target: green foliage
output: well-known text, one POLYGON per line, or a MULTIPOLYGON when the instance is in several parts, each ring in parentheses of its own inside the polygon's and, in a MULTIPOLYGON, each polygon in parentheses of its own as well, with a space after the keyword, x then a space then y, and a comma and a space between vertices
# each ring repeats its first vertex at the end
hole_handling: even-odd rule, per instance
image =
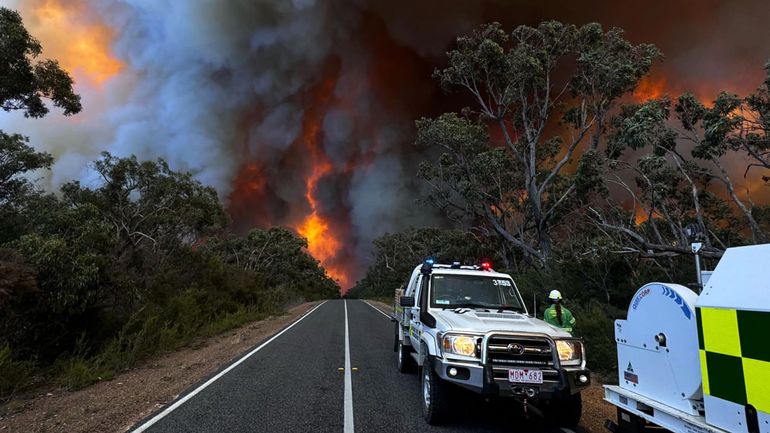
POLYGON ((34 268, 27 263, 16 251, 9 249, 0 249, 0 309, 2 309, 6 303, 11 302, 18 298, 37 291, 36 278, 36 272, 34 268))
POLYGON ((95 209, 103 223, 117 234, 119 250, 124 257, 142 248, 151 248, 157 251, 173 252, 176 246, 193 243, 199 239, 223 228, 227 219, 213 188, 204 186, 193 179, 191 174, 172 171, 164 160, 139 162, 136 157, 118 158, 105 152, 94 164, 94 169, 104 183, 96 189, 82 188, 78 181, 62 185, 64 201, 75 208, 90 206, 95 209))
POLYGON ((595 301, 590 301, 586 303, 574 303, 569 306, 573 314, 579 319, 574 330, 574 335, 583 338, 588 358, 588 367, 597 372, 608 375, 617 371, 617 348, 614 336, 614 320, 625 318, 626 313, 625 309, 616 309, 595 301))
POLYGON ((77 356, 62 359, 55 367, 57 373, 59 385, 68 389, 73 390, 80 389, 101 379, 106 379, 110 378, 107 371, 101 371, 95 368, 87 359, 77 356))
POLYGON ((22 176, 31 171, 49 168, 53 162, 53 157, 49 154, 35 151, 28 144, 28 139, 18 134, 10 134, 0 131, 0 206, 7 205, 15 200, 18 196, 31 187, 30 182, 22 176))
POLYGON ((13 360, 11 348, 7 345, 0 345, 0 397, 11 395, 19 389, 26 385, 33 375, 34 369, 34 364, 29 361, 13 360))
POLYGON ((66 116, 81 112, 80 96, 74 93, 72 88, 73 82, 69 75, 63 70, 55 60, 43 60, 38 62, 34 61, 42 52, 41 44, 24 28, 20 13, 0 6, 0 84, 0 106, 4 111, 23 110, 26 117, 38 118, 45 116, 49 111, 43 101, 43 97, 49 99, 58 107, 63 109, 66 116))
POLYGON ((29 146, 27 138, 17 134, 7 134, 0 130, 0 221, 4 222, 0 227, 0 243, 15 239, 20 233, 24 232, 29 223, 29 215, 34 201, 40 202, 37 198, 41 196, 35 184, 28 179, 36 170, 49 168, 53 161, 52 155, 36 151, 29 146))
POLYGON ((587 150, 581 157, 574 175, 575 193, 576 197, 581 201, 587 201, 592 192, 596 192, 602 194, 607 194, 608 190, 603 180, 603 172, 602 168, 604 161, 596 150, 587 150))

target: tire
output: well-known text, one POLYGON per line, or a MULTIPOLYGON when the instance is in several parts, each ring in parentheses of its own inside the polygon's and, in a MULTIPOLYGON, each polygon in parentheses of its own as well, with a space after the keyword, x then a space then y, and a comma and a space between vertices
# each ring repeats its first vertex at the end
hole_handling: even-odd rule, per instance
POLYGON ((415 363, 411 356, 411 351, 409 347, 404 345, 402 341, 399 340, 397 343, 397 368, 399 372, 404 373, 410 373, 414 371, 415 363))
POLYGON ((576 429, 580 421, 582 413, 582 398, 580 392, 567 397, 563 397, 553 401, 550 409, 548 412, 549 417, 559 426, 572 429, 576 429))
POLYGON ((423 416, 428 424, 433 425, 439 425, 444 422, 449 411, 450 398, 449 393, 449 384, 442 380, 435 372, 432 367, 433 358, 428 357, 425 361, 421 369, 421 393, 423 416))

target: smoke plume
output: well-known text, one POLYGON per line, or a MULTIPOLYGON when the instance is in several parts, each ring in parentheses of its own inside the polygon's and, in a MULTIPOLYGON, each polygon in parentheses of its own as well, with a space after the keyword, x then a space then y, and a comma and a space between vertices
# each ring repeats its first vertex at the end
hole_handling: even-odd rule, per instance
POLYGON ((762 1, 607 2, 467 1, 279 0, 181 1, 163 0, 2 0, 2 5, 20 10, 30 31, 43 42, 44 56, 58 59, 74 75, 85 109, 72 119, 53 114, 42 120, 29 121, 14 113, 0 117, 0 128, 28 135, 35 146, 57 157, 48 183, 52 189, 72 179, 95 183, 87 164, 105 150, 121 155, 168 159, 173 169, 191 171, 197 179, 216 188, 230 210, 236 230, 278 224, 291 226, 310 239, 310 250, 347 289, 360 274, 369 254, 371 240, 384 232, 437 220, 432 211, 414 204, 421 186, 413 179, 420 156, 412 147, 414 118, 460 107, 455 97, 442 95, 430 76, 456 35, 487 21, 501 21, 508 29, 550 18, 580 24, 592 21, 625 28, 631 41, 656 43, 667 56, 641 90, 648 93, 691 90, 704 99, 714 97, 718 89, 747 92, 761 81, 761 65, 770 55, 770 8, 762 1))

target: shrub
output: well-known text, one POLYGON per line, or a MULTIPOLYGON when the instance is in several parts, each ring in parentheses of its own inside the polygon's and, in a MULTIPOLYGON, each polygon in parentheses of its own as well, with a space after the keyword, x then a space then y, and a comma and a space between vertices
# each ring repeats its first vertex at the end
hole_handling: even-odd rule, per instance
POLYGON ((60 361, 57 361, 54 367, 57 372, 57 376, 59 385, 71 390, 79 389, 91 384, 101 379, 106 379, 112 377, 112 372, 108 370, 99 370, 98 366, 94 363, 80 356, 62 358, 60 361))
POLYGON ((0 346, 0 398, 14 394, 18 390, 27 385, 32 377, 35 366, 33 362, 27 361, 19 361, 13 359, 11 349, 8 345, 0 346))

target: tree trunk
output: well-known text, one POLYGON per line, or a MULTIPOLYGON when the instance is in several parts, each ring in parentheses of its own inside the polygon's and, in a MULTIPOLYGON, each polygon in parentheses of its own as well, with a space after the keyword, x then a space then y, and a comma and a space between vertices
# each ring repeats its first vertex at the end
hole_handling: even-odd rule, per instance
POLYGON ((552 240, 549 232, 547 224, 541 224, 541 226, 538 230, 538 242, 541 254, 540 261, 544 268, 548 268, 548 261, 552 253, 552 240))

